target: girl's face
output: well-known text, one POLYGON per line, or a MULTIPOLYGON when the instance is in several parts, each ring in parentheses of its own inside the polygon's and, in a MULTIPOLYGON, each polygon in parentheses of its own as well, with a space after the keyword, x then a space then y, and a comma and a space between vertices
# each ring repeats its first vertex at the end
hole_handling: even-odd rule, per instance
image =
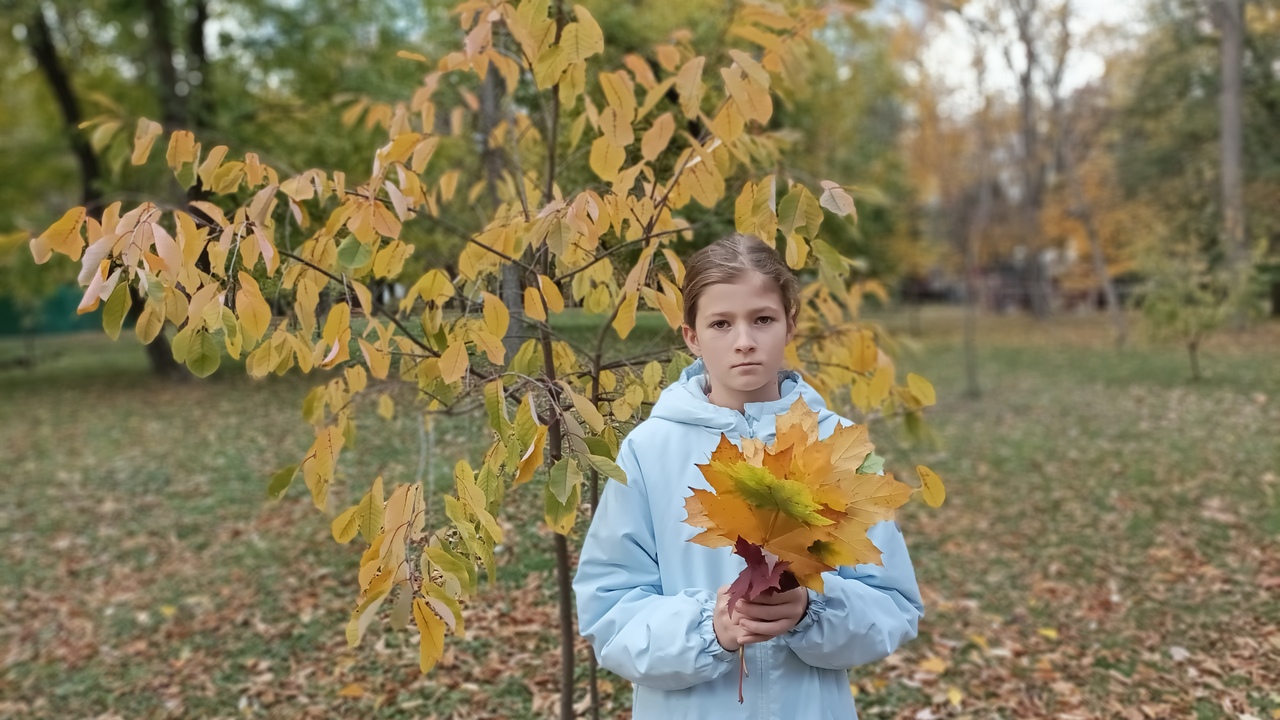
POLYGON ((782 368, 785 348, 792 338, 795 327, 786 314, 781 293, 775 282, 758 272, 749 271, 733 282, 715 284, 707 287, 699 298, 695 327, 683 326, 684 338, 692 353, 703 358, 710 380, 713 402, 740 410, 744 403, 774 400, 779 397, 777 372, 782 368))

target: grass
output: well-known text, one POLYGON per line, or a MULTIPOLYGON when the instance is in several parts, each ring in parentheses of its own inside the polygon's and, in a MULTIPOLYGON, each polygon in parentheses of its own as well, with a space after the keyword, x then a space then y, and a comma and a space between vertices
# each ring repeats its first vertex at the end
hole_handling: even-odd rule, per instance
MULTIPOLYGON (((919 638, 883 663, 853 671, 863 717, 1196 717, 1277 716, 1280 681, 1280 479, 1280 362, 1280 326, 1218 336, 1205 350, 1206 381, 1192 384, 1181 350, 1138 343, 1123 352, 1112 350, 1101 319, 984 318, 980 331, 982 398, 966 399, 956 314, 937 309, 911 323, 900 313, 876 318, 900 334, 900 372, 917 371, 935 382, 940 406, 929 416, 936 443, 911 441, 892 425, 873 428, 873 437, 899 477, 923 461, 948 479, 949 499, 941 510, 913 506, 902 518, 929 608, 919 638)), ((341 635, 354 596, 353 575, 360 547, 335 545, 301 486, 274 504, 263 493, 271 471, 297 460, 312 438, 299 409, 316 376, 251 381, 232 366, 205 382, 164 382, 151 377, 136 343, 89 334, 42 340, 38 367, 0 371, 0 666, 0 717, 544 717, 552 714, 557 679, 551 538, 542 527, 537 482, 514 490, 503 519, 510 538, 500 555, 499 584, 468 608, 468 639, 451 643, 443 668, 420 677, 411 634, 376 627, 356 650, 341 635)), ((368 410, 356 449, 343 455, 336 508, 380 473, 390 481, 413 480, 426 443, 422 478, 442 490, 458 458, 478 459, 479 418, 442 419, 428 436, 410 412, 384 422, 368 410)), ((660 350, 671 339, 658 317, 642 314, 626 351, 660 350)), ((578 345, 595 343, 587 320, 569 316, 557 329, 578 345)), ((607 718, 628 705, 627 683, 606 677, 607 718)), ((17 342, 2 342, 0 359, 20 351, 17 342)), ((411 400, 389 387, 403 412, 411 400)), ((606 341, 610 358, 623 349, 606 341)))

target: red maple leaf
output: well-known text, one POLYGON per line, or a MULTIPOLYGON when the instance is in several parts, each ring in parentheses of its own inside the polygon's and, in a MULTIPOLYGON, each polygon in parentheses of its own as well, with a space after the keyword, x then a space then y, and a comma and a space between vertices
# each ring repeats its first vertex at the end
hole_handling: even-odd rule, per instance
POLYGON ((738 601, 743 599, 750 601, 770 591, 785 591, 798 587, 797 578, 789 571, 790 563, 781 559, 759 546, 738 537, 734 547, 734 552, 745 559, 748 564, 730 586, 728 592, 728 610, 732 614, 738 601))

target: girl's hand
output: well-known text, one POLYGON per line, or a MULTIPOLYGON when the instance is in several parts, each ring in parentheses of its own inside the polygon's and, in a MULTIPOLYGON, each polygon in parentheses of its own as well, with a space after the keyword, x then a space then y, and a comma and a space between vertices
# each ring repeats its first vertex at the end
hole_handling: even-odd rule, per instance
MULTIPOLYGON (((721 587, 717 594, 713 618, 713 626, 718 641, 725 650, 731 652, 737 652, 744 644, 741 638, 744 632, 738 623, 741 614, 736 613, 731 616, 728 610, 728 585, 721 587)), ((739 602, 736 607, 741 608, 743 603, 739 602)))
POLYGON ((799 623, 808 609, 809 597, 807 588, 799 587, 783 592, 768 592, 751 601, 741 601, 736 604, 734 618, 741 632, 737 639, 742 645, 766 641, 789 631, 799 623))

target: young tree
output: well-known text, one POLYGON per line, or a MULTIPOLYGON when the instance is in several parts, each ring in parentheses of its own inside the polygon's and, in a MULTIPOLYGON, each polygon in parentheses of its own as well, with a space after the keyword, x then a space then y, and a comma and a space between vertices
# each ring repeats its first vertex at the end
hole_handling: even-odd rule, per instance
MULTIPOLYGON (((798 183, 788 179, 782 150, 786 129, 770 126, 775 100, 786 102, 826 11, 783 12, 768 4, 735 3, 727 32, 742 44, 707 58, 682 34, 622 59, 625 69, 601 67, 604 34, 587 8, 542 0, 465 0, 456 7, 464 46, 432 63, 409 51, 403 57, 425 66, 421 83, 407 100, 366 109, 387 134, 363 177, 312 169, 286 176, 255 153, 234 156, 225 144, 206 149, 188 130, 170 128, 166 162, 184 187, 200 182, 211 196, 179 207, 111 204, 98 220, 77 207, 30 243, 38 262, 58 252, 81 262, 85 310, 103 302, 106 331, 118 333, 134 287, 146 300, 135 332, 146 343, 158 338, 166 319, 180 328, 172 338, 173 356, 202 378, 217 370, 224 353, 243 360, 250 376, 324 371, 302 406, 316 439, 304 456, 272 477, 268 492, 278 498, 301 476, 317 510, 331 514, 335 540, 366 542, 347 638, 353 646, 389 604, 392 627, 417 626, 424 673, 441 658, 445 635, 464 633, 463 605, 477 590, 479 570, 493 579, 506 491, 540 477, 546 522, 556 534, 562 658, 561 717, 573 717, 574 649, 568 536, 602 478, 627 481, 614 461, 620 437, 689 357, 605 359, 610 337, 627 338, 642 305, 658 312, 674 330, 681 323, 683 265, 672 244, 695 236, 690 216, 719 212, 732 186, 734 225, 781 248, 789 264, 809 277, 790 362, 832 401, 843 401, 865 419, 901 414, 914 426, 935 395, 927 381, 912 375, 901 385, 882 330, 858 319, 866 286, 855 273, 859 265, 823 240, 823 224, 855 216, 852 196, 837 182, 798 183), (443 527, 427 527, 423 484, 379 477, 357 487, 359 502, 347 508, 330 507, 336 467, 358 445, 368 413, 389 410, 379 392, 388 382, 412 385, 425 415, 484 407, 492 443, 482 457, 457 463, 443 527), (409 277, 407 294, 391 307, 374 286, 400 278, 414 249, 401 236, 418 223, 457 229, 448 216, 468 206, 485 214, 478 232, 457 231, 461 249, 446 262, 409 277), (594 344, 582 345, 557 330, 556 316, 575 305, 597 321, 594 344), (484 174, 469 185, 439 157, 472 157, 483 156, 484 174), (268 282, 283 289, 289 313, 274 318, 261 288, 268 282), (517 322, 526 337, 512 353, 502 341, 517 322), (478 116, 484 133, 471 145, 468 118, 478 116), (295 247, 284 240, 286 228, 306 238, 295 247)), ((145 164, 165 128, 143 117, 136 122, 133 165, 145 164)))

